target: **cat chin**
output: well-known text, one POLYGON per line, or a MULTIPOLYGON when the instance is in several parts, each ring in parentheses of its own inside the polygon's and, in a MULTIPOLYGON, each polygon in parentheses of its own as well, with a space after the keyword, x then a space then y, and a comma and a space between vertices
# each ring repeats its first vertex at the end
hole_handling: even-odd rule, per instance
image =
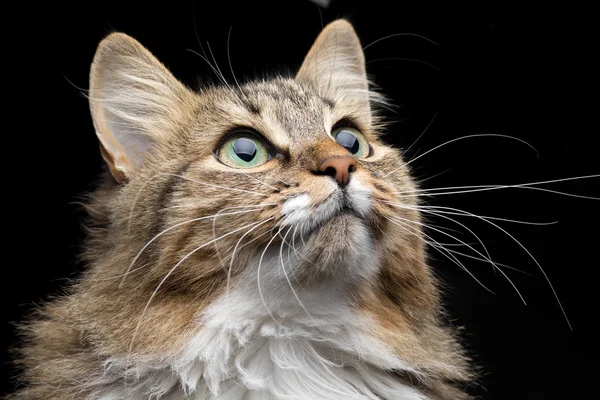
POLYGON ((377 270, 378 260, 370 229, 363 218, 350 211, 344 211, 335 215, 309 232, 293 237, 289 234, 279 246, 275 246, 265 253, 261 267, 261 284, 270 285, 282 285, 286 287, 290 284, 304 289, 323 285, 329 287, 334 280, 338 284, 349 285, 372 277, 377 270))
POLYGON ((371 235, 365 221, 351 211, 346 211, 340 213, 315 229, 305 240, 301 250, 304 257, 299 258, 297 268, 299 272, 305 271, 309 279, 311 274, 317 277, 326 275, 342 278, 346 277, 352 279, 362 277, 367 271, 363 270, 373 261, 374 253, 371 235))

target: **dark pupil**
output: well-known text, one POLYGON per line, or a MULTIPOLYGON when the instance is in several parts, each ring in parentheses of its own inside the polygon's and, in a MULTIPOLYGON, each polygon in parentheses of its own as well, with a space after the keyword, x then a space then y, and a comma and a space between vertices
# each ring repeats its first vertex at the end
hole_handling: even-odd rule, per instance
POLYGON ((252 140, 245 138, 240 138, 235 141, 233 145, 233 149, 236 155, 245 162, 249 162, 255 157, 257 150, 256 144, 252 140))
POLYGON ((353 154, 357 153, 359 149, 359 142, 356 136, 350 132, 346 130, 342 130, 337 134, 336 139, 337 143, 344 147, 353 154))

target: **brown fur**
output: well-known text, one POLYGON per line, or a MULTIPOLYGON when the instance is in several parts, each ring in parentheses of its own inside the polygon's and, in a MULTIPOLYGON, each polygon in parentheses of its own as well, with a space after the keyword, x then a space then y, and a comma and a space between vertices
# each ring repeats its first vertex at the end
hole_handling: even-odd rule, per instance
MULTIPOLYGON (((327 197, 319 183, 328 178, 314 173, 325 157, 349 154, 328 136, 327 129, 341 118, 351 118, 374 148, 374 157, 360 161, 354 175, 373 190, 374 214, 368 222, 383 257, 376 281, 363 283, 355 288, 356 311, 371 316, 379 325, 371 334, 400 357, 428 373, 424 382, 409 376, 401 377, 438 399, 460 399, 468 397, 453 384, 472 380, 466 359, 451 329, 442 325, 439 287, 427 264, 423 240, 386 221, 385 216, 398 216, 420 222, 418 212, 391 207, 385 201, 398 201, 392 192, 415 189, 406 167, 383 179, 403 162, 397 151, 383 145, 378 136, 383 126, 372 109, 377 98, 368 92, 362 50, 351 26, 342 20, 328 26, 310 51, 296 79, 281 78, 234 87, 212 87, 195 94, 183 86, 148 51, 128 36, 113 33, 100 44, 91 72, 90 103, 103 154, 110 171, 89 204, 91 233, 85 248, 86 272, 68 290, 68 294, 49 301, 22 327, 25 339, 19 362, 23 368, 23 387, 12 399, 49 399, 90 398, 95 390, 86 384, 90 378, 102 373, 103 361, 110 357, 128 357, 133 361, 156 355, 166 358, 178 351, 197 329, 196 319, 203 309, 226 291, 227 269, 233 247, 247 230, 241 230, 190 256, 164 283, 141 318, 150 296, 174 265, 196 247, 213 239, 213 224, 216 238, 242 226, 273 217, 272 221, 251 232, 245 240, 253 243, 240 249, 233 264, 232 286, 250 258, 263 249, 280 220, 281 203, 299 192, 309 193, 315 203, 327 197), (212 153, 224 134, 237 126, 253 128, 282 150, 280 155, 260 167, 245 171, 234 170, 217 162, 212 153), (227 212, 227 207, 272 203, 276 204, 247 214, 223 215, 181 226, 160 237, 147 248, 128 274, 123 278, 137 252, 155 235, 167 228, 193 218, 227 212), (151 149, 137 153, 121 143, 112 131, 115 120, 151 149), (347 57, 334 64, 328 55, 335 51, 347 57), (138 77, 122 92, 128 75, 138 77), (227 190, 220 185, 247 191, 227 190), (342 63, 346 72, 335 70, 342 63)), ((320 256, 334 251, 331 247, 339 233, 337 229, 321 229, 317 240, 309 240, 307 255, 318 268, 301 277, 301 284, 310 285, 332 270, 320 256)))

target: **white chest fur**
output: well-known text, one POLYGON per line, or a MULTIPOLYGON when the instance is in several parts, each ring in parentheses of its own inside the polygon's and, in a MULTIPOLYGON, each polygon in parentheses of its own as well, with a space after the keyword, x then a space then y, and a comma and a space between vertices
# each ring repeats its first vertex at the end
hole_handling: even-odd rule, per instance
MULTIPOLYGON (((237 288, 208 308, 202 316, 202 327, 178 355, 157 365, 155 360, 146 365, 139 365, 126 372, 129 384, 115 383, 98 398, 105 400, 130 399, 140 400, 151 398, 175 400, 326 400, 380 400, 384 399, 423 400, 427 397, 386 372, 391 369, 419 373, 405 363, 392 355, 366 333, 372 321, 354 315, 343 296, 333 288, 325 294, 322 290, 313 295, 305 293, 300 295, 305 308, 310 310, 310 316, 300 307, 291 306, 296 300, 287 302, 278 296, 279 307, 265 296, 275 320, 268 313, 262 300, 256 293, 252 296, 242 288, 237 288)), ((111 367, 120 364, 118 360, 112 360, 111 367)))

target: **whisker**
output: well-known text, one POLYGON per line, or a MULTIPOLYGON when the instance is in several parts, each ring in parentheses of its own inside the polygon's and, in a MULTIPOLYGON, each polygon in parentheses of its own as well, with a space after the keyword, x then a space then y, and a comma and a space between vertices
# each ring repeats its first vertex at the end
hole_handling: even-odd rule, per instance
MULTIPOLYGON (((496 294, 482 283, 450 252, 445 253, 440 251, 440 253, 448 258, 470 275, 475 281, 481 285, 484 289, 493 294, 496 294)), ((410 231, 409 229, 416 229, 407 224, 397 220, 387 217, 386 217, 389 221, 401 227, 404 226, 406 231, 414 235, 422 240, 426 242, 420 235, 410 231)), ((423 232, 416 231, 422 234, 434 243, 438 243, 432 237, 423 232)), ((446 250, 446 249, 440 246, 441 249, 446 250)))
MULTIPOLYGON (((212 224, 213 240, 216 236, 216 222, 217 218, 222 212, 227 210, 234 209, 242 207, 246 207, 244 206, 239 206, 237 207, 227 207, 220 210, 214 215, 212 224)), ((221 266, 225 269, 225 265, 219 249, 218 244, 216 241, 213 245, 221 266)))
POLYGON ((180 175, 176 174, 168 173, 162 173, 165 175, 173 176, 189 181, 203 185, 216 188, 224 189, 241 192, 257 195, 267 197, 269 197, 269 195, 262 193, 236 188, 226 187, 227 186, 216 185, 200 181, 180 175))
POLYGON ((443 216, 431 211, 427 211, 421 210, 424 212, 430 213, 430 214, 445 218, 459 225, 470 232, 478 241, 481 245, 485 251, 486 255, 484 255, 473 247, 467 244, 463 241, 455 237, 437 229, 429 227, 429 228, 448 236, 453 239, 465 245, 470 249, 476 253, 481 256, 491 264, 495 268, 494 271, 497 270, 504 276, 515 290, 525 305, 527 304, 520 292, 512 281, 497 265, 493 260, 492 262, 491 256, 482 240, 469 228, 465 225, 451 218, 443 216))
MULTIPOLYGON (((156 235, 145 244, 140 250, 134 258, 127 270, 123 275, 123 279, 118 287, 121 289, 125 278, 128 274, 141 268, 141 267, 132 271, 132 267, 139 258, 144 251, 156 240, 163 235, 172 230, 178 227, 191 223, 211 218, 212 218, 217 214, 212 215, 200 217, 178 223, 164 230, 156 235)), ((260 206, 240 206, 237 208, 256 207, 256 209, 235 212, 224 214, 222 215, 233 215, 253 212, 270 205, 274 203, 270 203, 260 206)))
MULTIPOLYGON (((446 249, 446 250, 459 255, 472 259, 480 261, 487 263, 489 263, 490 262, 486 259, 478 257, 465 253, 455 250, 450 249, 446 249)), ((495 265, 498 266, 508 269, 533 277, 533 274, 527 272, 517 268, 511 266, 506 264, 495 262, 495 265)), ((442 244, 446 247, 448 247, 448 244, 442 244)))
MULTIPOLYGON (((243 174, 244 175, 268 187, 276 191, 276 192, 280 192, 281 190, 264 182, 257 178, 253 176, 252 175, 239 170, 236 170, 235 173, 243 174)), ((222 160, 217 156, 218 155, 213 153, 216 159, 222 162, 222 160)))
MULTIPOLYGON (((497 224, 491 221, 484 217, 462 210, 454 208, 448 207, 442 207, 438 207, 438 209, 454 211, 455 212, 461 212, 467 215, 480 219, 493 226, 501 231, 505 234, 521 247, 534 262, 542 273, 545 279, 550 287, 555 298, 568 325, 571 331, 573 330, 572 326, 569 320, 562 304, 553 285, 550 280, 548 276, 542 267, 537 260, 525 246, 506 230, 497 224)), ((441 210, 436 212, 442 212, 441 210)))
POLYGON ((382 178, 384 178, 424 156, 444 146, 452 143, 457 141, 471 138, 484 137, 498 137, 505 138, 518 141, 526 145, 531 148, 539 155, 537 149, 527 142, 523 140, 513 136, 500 134, 474 134, 472 135, 468 135, 453 139, 445 142, 431 149, 420 155, 405 163, 399 167, 384 175, 382 178))
POLYGON ((443 75, 449 82, 458 88, 462 87, 457 83, 444 71, 439 67, 435 65, 425 61, 418 59, 413 58, 395 57, 389 57, 387 58, 383 58, 372 60, 366 62, 367 65, 375 62, 388 61, 404 61, 417 63, 425 65, 437 71, 443 75))
MULTIPOLYGON (((296 224, 294 228, 294 232, 292 234, 292 241, 290 246, 290 243, 286 243, 288 248, 287 251, 287 255, 288 265, 291 265, 291 250, 293 249, 294 252, 296 256, 296 259, 299 259, 297 255, 297 252, 295 248, 295 244, 294 242, 295 238, 294 236, 296 233, 299 224, 296 224)), ((298 285, 300 285, 300 283, 295 274, 293 270, 292 271, 292 276, 298 285)))
POLYGON ((599 178, 600 174, 596 174, 594 175, 589 175, 573 177, 542 181, 510 185, 481 185, 461 186, 447 187, 437 188, 423 189, 403 191, 398 193, 402 193, 425 192, 443 190, 461 189, 476 188, 484 188, 500 186, 503 187, 524 186, 525 185, 529 186, 560 182, 577 180, 582 179, 588 179, 599 178))
POLYGON ((209 50, 209 52, 213 60, 214 64, 224 83, 231 92, 234 93, 234 91, 226 80, 224 76, 224 75, 220 69, 212 51, 211 47, 208 41, 206 42, 209 50))
MULTIPOLYGON (((297 229, 299 228, 299 224, 296 224, 294 231, 292 235, 292 246, 295 255, 297 259, 302 259, 310 264, 312 262, 304 256, 304 254, 298 252, 295 245, 296 235, 297 229)), ((302 230, 300 230, 300 235, 302 239, 302 230)), ((305 246, 306 245, 303 241, 303 245, 305 246)))
POLYGON ((270 217, 270 218, 253 227, 245 233, 244 234, 238 241, 235 246, 232 252, 231 259, 228 270, 227 279, 226 290, 226 294, 227 298, 229 298, 230 286, 232 267, 234 262, 236 252, 240 244, 246 236, 246 235, 250 234, 253 230, 266 223, 274 219, 276 217, 270 217))
MULTIPOLYGON (((222 83, 226 86, 229 87, 228 83, 226 82, 218 70, 218 69, 213 66, 206 56, 204 56, 196 51, 192 49, 188 49, 186 50, 196 55, 206 62, 217 76, 222 83)), ((204 51, 202 44, 200 43, 203 53, 204 51)))
POLYGON ((432 118, 428 124, 422 132, 417 138, 407 149, 403 151, 403 154, 406 154, 418 141, 427 131, 432 124, 439 113, 439 108, 435 113, 432 118))
MULTIPOLYGON (((469 245, 465 242, 455 237, 440 230, 427 225, 423 224, 419 222, 399 217, 392 217, 395 218, 399 218, 407 222, 416 224, 443 234, 455 240, 464 245, 488 261, 494 267, 503 273, 496 265, 491 259, 484 244, 474 232, 465 226, 463 224, 462 226, 471 232, 471 233, 479 242, 484 248, 487 254, 487 256, 483 254, 473 247, 469 245)), ((505 274, 505 276, 509 281, 515 289, 525 304, 526 304, 523 298, 520 294, 516 287, 509 278, 505 274)), ((433 240, 432 236, 426 235, 429 239, 433 240)), ((439 242, 433 241, 440 246, 439 242)))
MULTIPOLYGON (((486 259, 491 260, 491 256, 487 248, 484 243, 474 231, 469 228, 465 225, 454 219, 446 216, 441 215, 439 216, 449 220, 465 229, 477 240, 484 250, 487 256, 486 259)), ((437 216, 437 214, 429 211, 427 212, 431 214, 437 216)), ((493 262, 492 265, 497 268, 495 264, 493 262)))
MULTIPOLYGON (((540 222, 536 222, 517 220, 498 217, 488 216, 479 216, 491 220, 495 220, 507 222, 527 225, 540 226, 545 226, 557 224, 560 221, 540 222)), ((407 204, 395 203, 386 201, 385 203, 396 207, 414 210, 421 211, 429 209, 435 209, 440 206, 425 206, 427 205, 412 206, 407 204)), ((466 216, 463 214, 459 214, 451 212, 445 212, 445 214, 452 215, 459 215, 466 216)))
POLYGON ((416 37, 431 43, 437 46, 439 46, 439 44, 432 40, 424 36, 418 34, 412 33, 398 33, 389 35, 386 36, 378 39, 372 42, 365 46, 362 50, 365 51, 366 49, 379 42, 390 38, 401 36, 409 36, 416 37))
POLYGON ((192 4, 193 10, 193 15, 192 15, 194 31, 197 41, 204 55, 202 55, 191 49, 187 50, 195 54, 205 61, 210 67, 218 78, 227 86, 229 86, 220 72, 212 64, 209 60, 206 52, 198 34, 197 26, 196 15, 195 3, 192 4))
POLYGON ((230 51, 230 41, 232 29, 232 26, 230 26, 227 39, 227 53, 228 63, 235 83, 239 91, 245 96, 245 94, 242 90, 238 81, 234 73, 231 60, 230 51))
POLYGON ((536 185, 581 179, 600 177, 600 175, 588 175, 590 176, 585 176, 537 182, 508 185, 479 185, 463 186, 440 188, 422 189, 396 192, 394 193, 402 196, 400 197, 413 197, 432 196, 447 195, 467 193, 481 192, 493 190, 512 188, 521 189, 537 190, 571 197, 595 200, 600 200, 600 198, 589 196, 580 195, 554 190, 544 188, 534 187, 531 185, 536 185), (444 193, 443 190, 450 190, 444 193))
POLYGON ((267 250, 271 244, 279 234, 284 228, 283 225, 276 234, 272 236, 272 237, 265 247, 260 257, 258 266, 257 271, 257 283, 259 295, 264 306, 270 316, 274 322, 279 325, 279 324, 268 307, 263 295, 262 290, 260 284, 260 272, 263 258, 267 250))
POLYGON ((280 246, 280 250, 279 254, 280 262, 281 267, 287 282, 295 298, 298 302, 301 307, 310 319, 313 320, 312 316, 305 307, 295 291, 287 273, 283 261, 283 247, 286 242, 286 238, 289 233, 294 226, 290 226, 285 235, 280 246))
POLYGON ((454 166, 443 171, 433 175, 427 177, 422 179, 418 179, 417 182, 420 185, 428 181, 440 176, 454 169, 454 166))
MULTIPOLYGON (((141 193, 148 183, 160 176, 166 175, 169 176, 174 176, 178 177, 182 179, 209 186, 231 190, 240 191, 256 194, 263 196, 268 197, 268 195, 256 192, 247 191, 242 189, 233 188, 229 188, 222 186, 214 185, 202 182, 197 181, 180 175, 167 173, 159 173, 149 178, 149 179, 144 182, 136 194, 129 213, 128 222, 128 233, 131 233, 131 221, 133 218, 133 214, 141 193)), ((273 189, 279 190, 253 177, 250 177, 256 180, 273 189)), ((181 205, 173 205, 168 208, 181 208, 186 207, 181 205)))

